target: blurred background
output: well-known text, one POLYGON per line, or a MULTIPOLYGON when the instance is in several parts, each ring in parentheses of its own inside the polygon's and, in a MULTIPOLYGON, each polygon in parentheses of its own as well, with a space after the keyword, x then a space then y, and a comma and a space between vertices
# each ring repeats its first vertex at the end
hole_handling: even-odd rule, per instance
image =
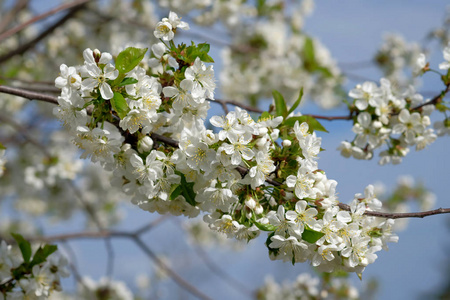
MULTIPOLYGON (((157 41, 153 36, 154 25, 172 9, 190 25, 191 30, 177 33, 174 43, 210 42, 217 83, 216 97, 266 109, 271 102, 271 90, 278 89, 288 100, 297 97, 300 88, 305 87, 306 99, 299 109, 300 113, 333 116, 348 115, 347 107, 342 104, 355 84, 387 78, 400 87, 412 84, 427 98, 432 98, 443 89, 438 75, 430 72, 419 78, 411 76, 419 53, 424 53, 434 70, 443 61, 442 50, 450 37, 450 12, 447 1, 410 1, 406 4, 383 0, 375 2, 342 0, 338 2, 290 1, 215 1, 211 0, 109 1, 0 1, 0 84, 45 94, 58 95, 53 83, 61 64, 74 65, 83 63, 82 51, 87 47, 116 54, 127 46, 149 47, 157 41), (62 5, 68 6, 13 33, 9 30, 62 5), (320 66, 311 66, 303 47, 310 39, 314 47, 314 55, 320 66)), ((294 282, 300 273, 321 277, 307 264, 292 264, 269 260, 263 235, 248 244, 241 244, 210 232, 200 219, 150 214, 131 204, 118 187, 110 185, 109 174, 96 165, 78 158, 80 154, 67 137, 52 114, 54 105, 0 93, 0 142, 7 147, 4 173, 0 180, 0 234, 3 238, 11 232, 20 232, 25 236, 62 234, 109 229, 130 232, 153 222, 155 226, 141 236, 146 245, 178 274, 212 299, 252 299, 269 279, 280 283, 294 282)), ((449 206, 449 137, 440 137, 424 150, 417 152, 413 148, 400 165, 378 165, 378 152, 370 162, 343 158, 336 149, 342 140, 353 140, 352 122, 340 120, 323 122, 329 133, 320 133, 324 150, 320 155, 319 165, 338 185, 339 200, 347 204, 369 184, 376 184, 379 199, 388 200, 396 190, 406 200, 397 209, 401 211, 417 211, 449 206)), ((367 267, 361 280, 353 273, 346 279, 363 299, 430 299, 444 294, 450 283, 448 253, 450 245, 449 219, 444 214, 420 219, 402 220, 398 225, 399 243, 390 245, 389 251, 379 251, 377 261, 367 267)), ((117 238, 105 239, 71 239, 57 244, 73 263, 73 274, 61 284, 65 292, 74 294, 81 277, 87 276, 96 281, 108 275, 115 281, 123 281, 136 299, 195 299, 179 286, 130 240, 117 238)), ((211 104, 210 116, 224 113, 219 105, 211 104)), ((437 121, 443 116, 433 114, 437 121)))

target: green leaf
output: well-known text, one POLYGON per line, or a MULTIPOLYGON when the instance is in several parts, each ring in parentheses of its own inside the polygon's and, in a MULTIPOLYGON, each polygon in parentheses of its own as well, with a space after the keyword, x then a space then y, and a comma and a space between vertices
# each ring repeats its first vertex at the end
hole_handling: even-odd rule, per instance
POLYGON ((119 115, 120 119, 123 119, 127 114, 130 110, 126 101, 122 94, 117 92, 114 92, 114 97, 110 100, 113 110, 119 115))
POLYGON ((287 114, 288 115, 292 113, 299 105, 302 99, 304 93, 303 86, 300 91, 299 95, 296 101, 293 105, 289 110, 287 114))
POLYGON ((200 52, 208 53, 210 50, 210 45, 206 43, 201 43, 200 45, 199 43, 197 47, 200 52))
POLYGON ((302 239, 310 243, 314 243, 318 240, 323 236, 324 236, 324 233, 315 231, 307 228, 306 227, 302 235, 302 239))
POLYGON ((285 101, 282 95, 278 91, 274 90, 273 89, 272 93, 275 103, 276 112, 277 116, 281 116, 284 118, 286 117, 288 113, 285 101))
POLYGON ((178 185, 173 191, 170 196, 170 200, 173 200, 180 195, 181 195, 181 194, 183 190, 181 186, 182 185, 178 185))
POLYGON ((311 133, 314 131, 319 131, 328 132, 323 126, 322 124, 317 121, 314 117, 305 115, 306 116, 291 117, 287 119, 283 122, 283 124, 288 126, 293 127, 298 120, 299 124, 305 122, 308 124, 309 128, 309 132, 311 133))
POLYGON ((0 145, 0 150, 6 150, 7 149, 1 142, 0 145))
POLYGON ((125 77, 127 78, 124 78, 122 82, 117 85, 119 87, 125 86, 128 85, 137 83, 138 81, 137 79, 129 77, 125 77))
POLYGON ((317 63, 315 57, 315 51, 313 41, 311 38, 307 37, 305 41, 303 51, 305 68, 310 71, 314 71, 317 67, 317 63))
POLYGON ((177 174, 181 176, 181 182, 179 186, 181 188, 181 192, 180 193, 190 205, 195 206, 196 206, 197 202, 196 204, 195 198, 196 194, 193 189, 194 183, 195 182, 187 183, 185 176, 181 173, 180 172, 176 172, 177 174))
POLYGON ((31 268, 35 265, 38 265, 44 262, 45 262, 49 255, 50 255, 56 251, 57 250, 57 246, 55 245, 47 245, 47 244, 43 246, 45 247, 39 247, 34 256, 33 259, 30 264, 30 268, 31 268))
POLYGON ((117 56, 116 63, 116 69, 118 69, 120 73, 127 73, 134 69, 141 61, 144 57, 146 52, 147 52, 148 48, 144 48, 144 49, 132 47, 129 47, 124 50, 117 56))
POLYGON ((252 220, 253 224, 258 228, 263 231, 274 231, 278 228, 276 226, 269 224, 262 224, 256 221, 257 220, 252 220))
POLYGON ((25 263, 28 263, 31 257, 32 251, 31 246, 29 242, 23 238, 23 236, 19 234, 11 233, 12 236, 16 241, 21 251, 25 263))

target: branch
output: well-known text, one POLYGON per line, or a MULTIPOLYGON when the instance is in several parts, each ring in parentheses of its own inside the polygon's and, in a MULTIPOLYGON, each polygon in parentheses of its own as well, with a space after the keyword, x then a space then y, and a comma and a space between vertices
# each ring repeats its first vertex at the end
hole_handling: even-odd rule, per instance
MULTIPOLYGON (((450 213, 450 208, 441 208, 436 210, 416 213, 387 213, 366 211, 364 215, 395 219, 400 218, 422 218, 426 216, 446 213, 450 213)), ((0 85, 0 92, 21 96, 31 100, 35 99, 57 104, 57 98, 43 94, 27 92, 12 88, 0 85)), ((152 132, 151 138, 171 146, 178 148, 179 143, 172 139, 152 132)), ((414 110, 418 109, 422 106, 436 103, 442 99, 442 95, 450 91, 450 83, 445 91, 426 103, 413 109, 414 110)), ((347 120, 351 119, 351 115, 347 116, 336 116, 332 117, 312 115, 315 118, 329 120, 347 120)), ((246 109, 246 106, 233 101, 227 101, 215 99, 216 100, 208 99, 209 101, 218 103, 222 105, 222 103, 238 106, 246 109)), ((250 171, 246 168, 238 165, 236 168, 243 177, 250 171)), ((275 186, 281 186, 281 183, 269 178, 266 178, 266 182, 275 186)), ((349 206, 339 202, 339 207, 344 210, 350 211, 349 206)), ((252 110, 256 111, 257 109, 252 110)))
POLYGON ((158 265, 158 267, 165 271, 178 285, 193 295, 200 299, 211 300, 211 298, 204 294, 195 287, 186 281, 162 261, 157 256, 141 239, 140 235, 149 230, 167 218, 167 216, 163 216, 150 223, 140 228, 133 232, 113 231, 104 230, 97 232, 82 232, 70 234, 65 234, 42 237, 27 237, 27 240, 34 241, 50 242, 55 241, 64 241, 74 239, 97 238, 104 238, 106 239, 115 237, 118 238, 128 238, 137 244, 146 255, 158 265))
MULTIPOLYGON (((433 215, 444 214, 450 213, 450 208, 438 208, 438 209, 427 211, 422 212, 406 213, 391 213, 372 211, 366 211, 363 215, 372 216, 386 218, 390 219, 409 218, 422 218, 433 215)), ((342 203, 339 203, 338 206, 343 210, 350 211, 350 206, 346 204, 342 203)))
MULTIPOLYGON (((67 3, 57 7, 42 14, 35 16, 26 22, 23 23, 1 34, 0 35, 0 42, 16 33, 21 31, 30 25, 36 22, 53 15, 61 11, 66 10, 70 8, 80 6, 92 0, 78 0, 70 3, 67 3)), ((27 2, 29 1, 24 1, 27 2)))
POLYGON ((67 21, 73 17, 77 12, 83 8, 82 4, 71 9, 67 14, 45 30, 40 34, 33 39, 19 46, 15 49, 1 56, 0 57, 0 64, 8 60, 16 55, 20 55, 24 53, 35 45, 51 33, 57 28, 64 24, 67 21))
MULTIPOLYGON (((244 109, 250 112, 261 113, 265 112, 264 111, 258 108, 257 108, 240 103, 236 101, 227 100, 213 99, 207 99, 208 101, 219 104, 223 107, 226 112, 225 108, 227 104, 239 107, 244 109)), ((352 116, 351 115, 345 116, 323 116, 319 115, 305 114, 305 115, 313 117, 317 119, 322 119, 330 121, 337 120, 351 120, 352 116)))
POLYGON ((446 89, 440 93, 441 94, 435 96, 435 97, 428 101, 412 109, 412 111, 418 110, 423 107, 429 105, 435 105, 440 102, 443 98, 450 90, 450 84, 446 84, 446 89))
POLYGON ((26 91, 8 86, 0 85, 0 93, 3 93, 22 97, 31 100, 38 100, 58 105, 57 97, 40 93, 34 92, 26 91))
POLYGON ((45 155, 47 159, 49 159, 53 156, 51 154, 45 146, 28 133, 29 130, 20 124, 18 123, 13 119, 3 114, 0 114, 0 121, 3 123, 8 124, 12 127, 13 127, 16 132, 22 136, 25 140, 26 141, 35 146, 45 155))
POLYGON ((19 0, 18 2, 17 0, 15 6, 8 11, 3 17, 2 15, 2 19, 0 22, 0 32, 3 32, 8 26, 12 21, 15 16, 17 16, 20 11, 28 6, 29 2, 29 0, 19 0))

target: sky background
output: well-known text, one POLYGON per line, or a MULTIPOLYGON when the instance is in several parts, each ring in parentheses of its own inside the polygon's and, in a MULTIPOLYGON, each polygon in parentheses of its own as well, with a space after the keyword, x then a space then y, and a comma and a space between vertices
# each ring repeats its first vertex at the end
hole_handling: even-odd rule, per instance
MULTIPOLYGON (((384 34, 389 32, 400 33, 408 41, 421 41, 428 32, 442 23, 448 1, 362 1, 341 0, 337 1, 317 1, 314 13, 305 22, 305 31, 318 38, 327 47, 338 62, 350 63, 370 60, 381 43, 384 34)), ((378 260, 365 269, 362 282, 352 275, 354 285, 361 289, 368 278, 376 278, 379 282, 379 293, 377 299, 418 299, 444 283, 444 267, 448 265, 447 257, 450 244, 449 218, 443 215, 410 221, 406 230, 398 233, 400 239, 398 244, 391 244, 389 252, 380 251, 378 260)), ((400 166, 379 166, 377 156, 371 161, 361 161, 343 158, 336 149, 341 141, 353 137, 350 122, 341 121, 329 122, 323 121, 323 125, 330 131, 326 134, 320 133, 325 151, 320 154, 319 167, 327 172, 327 177, 338 181, 339 200, 348 203, 356 193, 362 193, 367 185, 380 182, 389 188, 393 188, 399 176, 408 174, 421 181, 438 196, 435 207, 450 207, 449 161, 448 156, 450 141, 447 137, 438 138, 436 142, 421 152, 411 151, 400 166)), ((210 271, 185 239, 185 234, 180 227, 181 218, 175 218, 164 222, 145 236, 145 240, 156 253, 165 255, 170 261, 172 268, 206 294, 215 299, 244 299, 242 295, 210 271)), ((251 290, 261 286, 266 276, 271 275, 278 281, 293 280, 303 271, 314 273, 307 264, 292 265, 288 263, 270 261, 264 243, 267 236, 263 235, 239 252, 225 246, 206 248, 213 261, 221 266, 224 270, 251 290)), ((133 288, 136 275, 151 272, 153 265, 132 242, 124 240, 113 240, 116 258, 114 278, 127 282, 133 288)), ((98 278, 105 274, 106 265, 104 245, 101 241, 78 241, 69 243, 77 253, 79 270, 83 274, 98 278)), ((158 217, 135 207, 126 208, 127 218, 119 228, 132 230, 158 217)), ((159 293, 163 299, 185 299, 189 296, 168 280, 159 286, 159 293)), ((442 88, 436 75, 429 73, 424 78, 423 90, 437 92, 442 88)), ((380 75, 374 68, 351 70, 352 73, 379 81, 380 75)), ((302 113, 318 113, 332 115, 342 115, 345 111, 323 111, 309 104, 302 107, 302 113)), ((48 233, 74 231, 81 227, 76 217, 63 228, 54 228, 48 233)), ((442 54, 434 42, 431 63, 435 69, 442 60, 442 54)), ((351 89, 357 82, 348 80, 347 88, 351 89)), ((214 66, 217 74, 220 70, 220 62, 214 66)), ((64 281, 70 288, 73 278, 64 281)), ((213 52, 212 56, 217 62, 219 55, 213 52)))

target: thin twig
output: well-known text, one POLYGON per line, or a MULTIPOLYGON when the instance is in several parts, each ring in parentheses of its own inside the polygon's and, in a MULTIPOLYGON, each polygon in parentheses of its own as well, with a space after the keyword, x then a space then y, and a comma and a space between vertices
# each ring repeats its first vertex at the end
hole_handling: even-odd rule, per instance
POLYGON ((0 64, 4 62, 17 55, 21 55, 36 45, 40 41, 46 37, 50 34, 57 28, 61 26, 73 17, 77 12, 83 8, 83 5, 80 5, 73 8, 63 17, 50 26, 45 30, 33 39, 19 46, 15 49, 1 56, 0 57, 0 64))
POLYGON ((0 86, 0 93, 5 93, 7 94, 19 96, 30 100, 38 100, 54 104, 58 104, 57 97, 45 94, 34 92, 26 91, 12 87, 1 85, 0 86))
POLYGON ((15 129, 16 132, 20 135, 28 142, 33 145, 38 149, 45 155, 47 159, 50 159, 52 156, 45 146, 29 134, 27 129, 13 119, 3 114, 0 114, 0 121, 4 123, 8 124, 15 129))
POLYGON ((5 32, 1 34, 0 35, 0 41, 2 41, 7 38, 24 29, 30 25, 36 22, 46 18, 55 14, 61 11, 69 9, 75 7, 80 6, 92 0, 78 0, 68 3, 66 3, 53 9, 39 15, 35 16, 29 20, 5 32))
MULTIPOLYGON (((438 208, 438 209, 427 211, 422 212, 404 213, 390 213, 384 212, 370 211, 366 211, 363 215, 372 216, 386 218, 390 219, 409 218, 422 218, 433 215, 444 214, 450 213, 450 208, 438 208)), ((342 203, 339 203, 338 206, 343 210, 350 211, 350 206, 346 204, 342 203)))
MULTIPOLYGON (((134 232, 112 231, 104 230, 97 232, 83 232, 77 233, 56 235, 44 237, 27 237, 27 240, 49 242, 61 240, 65 241, 74 239, 97 238, 129 238, 139 246, 139 248, 163 270, 181 287, 200 299, 208 300, 212 299, 204 294, 195 287, 186 281, 162 261, 158 257, 141 239, 138 235, 143 233, 142 228, 134 232)), ((146 225, 147 230, 154 227, 146 225)))
MULTIPOLYGON (((370 215, 388 218, 398 218, 419 217, 421 218, 430 215, 448 213, 450 212, 450 208, 441 209, 441 208, 439 209, 427 212, 411 213, 390 213, 370 212, 366 212, 365 215, 370 215)), ((31 98, 29 95, 30 92, 26 92, 8 87, 0 86, 0 92, 21 96, 29 99, 33 99, 45 101, 54 103, 57 102, 56 96, 54 97, 37 93, 30 93, 36 96, 31 98), (11 92, 12 89, 14 93, 11 92)), ((152 139, 154 139, 175 147, 178 147, 179 143, 172 139, 158 134, 152 133, 151 135, 152 139)), ((315 118, 320 118, 328 120, 344 120, 345 118, 350 119, 350 116, 334 117, 320 116, 314 115, 315 118)), ((431 101, 437 102, 442 98, 442 94, 440 94, 421 106, 429 105, 431 101)), ((281 186, 281 183, 278 182, 267 177, 265 181, 275 186, 281 186)), ((242 174, 240 175, 245 175, 248 171, 248 169, 239 165, 236 169, 242 174)), ((349 206, 340 202, 339 206, 343 209, 349 206)), ((444 92, 444 94, 450 91, 450 83, 444 92)), ((231 102, 225 101, 227 104, 237 105, 231 102)), ((219 102, 224 100, 209 100, 212 101, 219 102)), ((243 107, 239 103, 237 106, 243 107)), ((417 107, 413 109, 418 109, 421 107, 417 107)))
POLYGON ((2 16, 2 20, 0 22, 0 32, 3 32, 6 27, 11 23, 14 17, 18 15, 19 12, 23 9, 28 6, 29 2, 29 0, 19 0, 18 2, 17 0, 15 6, 8 11, 8 13, 2 16))
POLYGON ((161 260, 158 257, 139 237, 135 236, 133 240, 141 249, 150 258, 158 265, 158 267, 165 271, 177 284, 193 295, 200 299, 209 300, 213 299, 204 294, 194 286, 186 281, 170 268, 161 260))

